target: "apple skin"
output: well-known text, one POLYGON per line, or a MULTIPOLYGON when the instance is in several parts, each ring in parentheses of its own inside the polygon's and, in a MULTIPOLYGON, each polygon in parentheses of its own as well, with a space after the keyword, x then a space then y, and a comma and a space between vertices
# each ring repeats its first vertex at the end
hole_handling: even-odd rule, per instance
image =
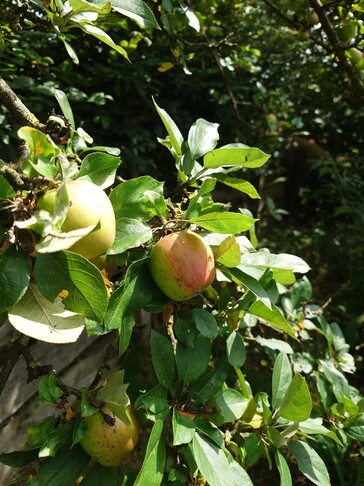
POLYGON ((117 417, 105 406, 101 408, 102 412, 112 417, 115 421, 114 425, 110 425, 105 419, 103 415, 100 411, 84 419, 87 426, 87 430, 79 443, 82 447, 95 461, 104 466, 115 466, 120 465, 123 461, 133 450, 137 444, 139 437, 139 425, 132 408, 129 404, 127 408, 133 425, 129 426, 117 417))
MULTIPOLYGON (((64 222, 61 229, 66 232, 82 228, 100 223, 100 228, 93 231, 76 242, 69 250, 81 255, 90 260, 104 254, 114 242, 116 229, 115 216, 112 205, 108 197, 100 187, 88 181, 82 180, 73 180, 65 183, 69 199, 69 208, 64 222)), ((44 209, 53 214, 55 209, 57 190, 51 190, 45 194, 38 200, 37 204, 40 209, 44 209)))
POLYGON ((215 265, 213 253, 209 245, 197 234, 189 230, 184 230, 167 235, 160 239, 153 247, 150 254, 150 271, 153 278, 160 289, 171 299, 175 301, 185 301, 190 299, 213 282, 215 275, 215 265))

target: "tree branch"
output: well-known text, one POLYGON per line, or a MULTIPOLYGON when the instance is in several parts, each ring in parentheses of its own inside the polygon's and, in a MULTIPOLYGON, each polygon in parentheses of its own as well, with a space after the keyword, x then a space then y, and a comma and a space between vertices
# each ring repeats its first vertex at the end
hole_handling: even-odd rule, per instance
POLYGON ((0 77, 0 101, 8 110, 11 115, 22 125, 30 126, 38 129, 43 130, 45 126, 40 122, 37 118, 23 103, 1 76, 0 77))
POLYGON ((280 17, 288 24, 292 25, 293 27, 297 28, 296 21, 288 15, 281 9, 277 6, 270 0, 262 0, 270 9, 280 17))
POLYGON ((320 21, 323 30, 326 34, 330 42, 332 51, 333 51, 351 81, 353 87, 358 94, 362 97, 364 97, 364 85, 360 78, 359 73, 347 57, 345 53, 345 49, 337 35, 330 21, 320 0, 309 0, 310 5, 317 15, 320 21))

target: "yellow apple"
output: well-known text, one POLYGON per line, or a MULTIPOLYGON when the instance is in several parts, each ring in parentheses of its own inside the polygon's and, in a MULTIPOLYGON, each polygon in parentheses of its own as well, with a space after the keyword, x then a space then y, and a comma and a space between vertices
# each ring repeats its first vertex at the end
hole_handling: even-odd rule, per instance
POLYGON ((105 466, 116 466, 122 463, 125 458, 130 454, 137 444, 139 436, 139 425, 132 408, 129 404, 128 409, 132 424, 128 425, 117 417, 105 406, 99 411, 92 415, 84 419, 87 426, 87 430, 80 442, 83 449, 97 462, 105 466), (108 415, 109 420, 106 420, 104 414, 108 415))
MULTIPOLYGON (((101 226, 82 238, 73 245, 70 250, 81 255, 90 260, 104 254, 110 247, 114 243, 116 227, 114 211, 111 203, 105 192, 98 186, 88 181, 82 180, 73 180, 65 183, 66 188, 69 200, 69 208, 64 222, 61 228, 62 231, 67 232, 87 227, 93 225, 99 225, 101 226)), ((56 198, 57 190, 50 190, 39 199, 37 204, 40 209, 43 209, 53 214, 55 210, 56 198)))

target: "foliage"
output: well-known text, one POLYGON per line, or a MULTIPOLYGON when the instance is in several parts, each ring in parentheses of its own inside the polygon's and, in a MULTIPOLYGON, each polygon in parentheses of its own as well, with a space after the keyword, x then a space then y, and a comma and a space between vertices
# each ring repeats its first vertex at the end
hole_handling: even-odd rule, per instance
MULTIPOLYGON (((252 2, 244 9, 239 2, 174 2, 150 3, 115 0, 109 2, 73 1, 32 2, 32 8, 18 11, 6 23, 11 45, 19 44, 23 54, 33 34, 36 48, 25 56, 34 56, 36 68, 46 66, 50 80, 28 69, 23 78, 15 73, 16 64, 25 62, 5 52, 6 79, 16 87, 26 80, 38 89, 28 103, 33 111, 45 114, 53 104, 55 110, 42 125, 22 123, 20 128, 4 125, 3 143, 22 144, 22 156, 0 174, 0 315, 24 335, 47 342, 64 344, 76 341, 83 330, 88 336, 115 335, 121 366, 99 376, 85 390, 65 385, 53 369, 42 369, 27 358, 28 372, 39 378, 39 400, 54 407, 46 419, 29 427, 26 450, 0 454, 0 461, 16 468, 31 464, 35 472, 27 478, 27 484, 90 485, 102 481, 112 484, 161 485, 174 484, 257 485, 265 471, 283 485, 292 484, 298 475, 317 485, 360 483, 364 473, 358 462, 364 438, 364 397, 354 384, 356 363, 340 323, 328 320, 325 307, 313 303, 313 289, 306 275, 311 267, 278 238, 274 249, 253 213, 260 198, 254 184, 259 174, 269 178, 267 147, 276 146, 285 131, 295 137, 303 126, 313 134, 320 124, 334 140, 339 129, 328 130, 337 113, 322 100, 306 111, 313 86, 295 94, 293 81, 297 73, 286 70, 288 89, 270 87, 271 78, 283 74, 274 50, 293 56, 303 33, 314 37, 320 53, 328 32, 309 22, 305 4, 298 1, 295 12, 284 8, 288 2, 281 1, 278 10, 294 22, 288 33, 271 25, 269 33, 261 33, 267 2, 252 2), (213 250, 216 266, 215 282, 185 303, 172 302, 159 290, 149 271, 150 250, 163 235, 189 228, 200 235, 213 250), (116 239, 104 257, 91 261, 69 250, 85 233, 60 231, 69 206, 65 182, 80 179, 89 180, 107 192, 116 216, 116 239), (134 453, 138 459, 110 469, 93 462, 79 445, 86 431, 85 421, 104 405, 127 424, 129 403, 135 408, 143 433, 142 446, 134 453), (119 101, 118 90, 136 83, 146 111, 137 109, 136 131, 144 115, 151 128, 138 134, 122 164, 116 121, 123 108, 115 103, 107 116, 111 94, 92 90, 88 93, 77 64, 83 65, 86 80, 96 80, 103 72, 114 79, 113 91, 119 101), (186 126, 187 101, 176 94, 188 76, 195 80, 191 103, 209 88, 209 99, 196 121, 186 126), (158 62, 159 72, 177 86, 168 95, 168 110, 161 101, 162 77, 156 84, 154 100, 148 95, 148 62, 158 62), (127 160, 135 147, 146 153, 150 146, 162 165, 151 175, 146 164, 137 169, 127 160), (96 134, 103 123, 108 135, 95 141, 82 126, 89 109, 80 108, 79 97, 100 108, 91 125, 96 134), (146 347, 139 343, 138 315, 142 310, 154 316, 146 347), (36 202, 46 191, 59 186, 55 214, 40 209, 36 202), (54 70, 41 54, 44 38, 50 46, 65 47, 54 70), (121 27, 129 36, 129 20, 144 28, 133 32, 123 47, 113 40, 121 27), (154 39, 151 28, 161 26, 169 36, 174 60, 167 56, 163 37, 154 39), (161 59, 146 56, 137 44, 152 38, 161 59), (208 115, 214 99, 221 104, 220 119, 212 123, 208 115), (113 65, 119 55, 134 58, 136 67, 113 65), (242 143, 235 125, 247 108, 242 143), (253 136, 254 115, 261 109, 266 113, 253 136), (80 53, 86 55, 85 43, 93 48, 92 62, 84 63, 80 53), (236 46, 234 40, 245 28, 250 40, 236 46), (240 197, 220 201, 222 187, 240 197), (13 26, 18 19, 32 29, 16 31, 13 26), (208 83, 216 68, 224 82, 208 83), (326 120, 314 119, 311 113, 325 109, 326 120), (238 98, 236 88, 245 74, 248 78, 238 98), (287 34, 298 40, 288 47, 287 34), (162 149, 157 149, 152 137, 157 137, 162 149), (88 34, 87 41, 77 33, 81 30, 88 34), (301 98, 302 114, 296 107, 301 98)), ((322 189, 328 197, 319 209, 334 219, 344 213, 361 225, 358 197, 362 182, 351 177, 356 161, 337 166, 335 159, 321 157, 312 164, 312 173, 319 173, 322 184, 299 195, 309 206, 321 199, 322 189), (337 191, 341 194, 341 205, 331 214, 337 191)), ((338 2, 328 8, 332 26, 341 31, 349 20, 361 29, 362 3, 350 3, 350 9, 338 2)), ((310 64, 313 80, 320 72, 329 91, 337 89, 326 70, 310 59, 312 52, 306 47, 298 62, 310 64)), ((362 252, 359 230, 346 243, 354 258, 362 252)), ((362 145, 362 134, 356 125, 347 141, 349 152, 354 150, 354 134, 362 145)), ((132 122, 133 101, 129 102, 123 128, 132 122)), ((340 87, 346 86, 351 72, 337 74, 340 87)), ((278 220, 283 214, 267 203, 270 214, 278 220)), ((360 114, 346 120, 348 126, 360 120, 360 114)), ((298 248, 298 228, 291 247, 298 248)), ((297 213, 292 223, 305 217, 297 213)), ((336 237, 342 242, 345 230, 336 237)))

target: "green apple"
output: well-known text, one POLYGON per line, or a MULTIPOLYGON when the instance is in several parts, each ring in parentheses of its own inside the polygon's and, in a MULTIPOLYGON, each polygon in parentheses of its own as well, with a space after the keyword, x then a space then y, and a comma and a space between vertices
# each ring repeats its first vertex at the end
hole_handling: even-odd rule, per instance
MULTIPOLYGON (((104 254, 110 247, 114 243, 116 227, 114 211, 111 203, 108 197, 100 187, 88 181, 82 180, 75 180, 64 183, 66 188, 69 200, 69 208, 61 230, 65 232, 100 224, 100 227, 83 237, 72 246, 70 250, 81 255, 90 260, 104 254)), ((47 211, 53 214, 55 210, 57 189, 46 192, 37 202, 38 207, 47 211)))
POLYGON ((161 290, 171 299, 177 301, 185 301, 193 297, 213 282, 215 275, 215 265, 213 253, 209 245, 197 234, 189 230, 184 230, 167 235, 160 239, 153 247, 150 254, 150 269, 152 277, 161 290))
POLYGON ((354 20, 350 20, 344 22, 338 27, 337 34, 339 38, 344 44, 348 44, 357 34, 358 27, 358 23, 354 20))
POLYGON ((117 417, 105 406, 91 416, 85 418, 84 420, 87 426, 87 430, 80 442, 83 449, 97 462, 105 466, 115 466, 120 465, 123 461, 134 450, 139 438, 139 425, 132 408, 129 404, 128 410, 132 425, 128 425, 117 417))
POLYGON ((353 47, 345 51, 347 56, 354 65, 359 69, 363 69, 364 67, 364 56, 363 52, 358 49, 353 47))

